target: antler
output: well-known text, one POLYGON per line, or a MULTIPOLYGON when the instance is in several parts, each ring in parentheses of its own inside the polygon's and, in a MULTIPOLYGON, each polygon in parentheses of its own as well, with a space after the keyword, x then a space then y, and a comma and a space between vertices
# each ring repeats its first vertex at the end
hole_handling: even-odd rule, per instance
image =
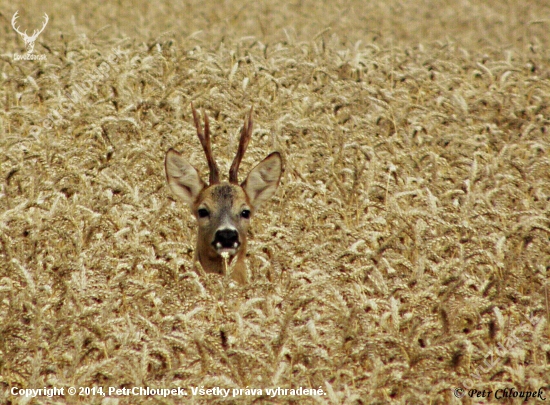
POLYGON ((26 29, 24 33, 20 31, 18 27, 16 25, 16 21, 18 17, 18 11, 16 11, 12 18, 12 22, 11 20, 12 26, 17 33, 22 36, 27 36, 26 31, 26 29))
POLYGON ((45 20, 40 30, 39 31, 35 30, 33 32, 32 39, 36 39, 40 33, 44 30, 49 20, 49 18, 47 14, 45 12, 45 20))
POLYGON ((209 121, 207 115, 203 110, 204 120, 204 134, 202 131, 200 121, 197 113, 192 102, 191 104, 192 112, 194 121, 197 131, 197 135, 200 141, 207 159, 208 164, 210 172, 209 179, 210 186, 211 185, 219 183, 219 170, 215 161, 213 157, 212 152, 210 137, 209 121))
POLYGON ((237 153, 232 163, 229 173, 229 182, 233 184, 238 184, 238 172, 241 161, 246 151, 247 147, 252 135, 253 124, 252 115, 253 111, 253 107, 251 107, 248 119, 248 122, 245 116, 245 121, 242 129, 239 143, 237 153))

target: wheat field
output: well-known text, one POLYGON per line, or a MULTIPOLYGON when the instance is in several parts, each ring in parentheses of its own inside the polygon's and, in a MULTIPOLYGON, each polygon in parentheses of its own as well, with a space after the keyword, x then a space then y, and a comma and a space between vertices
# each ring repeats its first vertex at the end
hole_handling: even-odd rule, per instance
POLYGON ((0 165, 0 404, 434 404, 521 403, 521 398, 476 398, 468 390, 550 391, 550 141, 550 4, 543 0, 462 2, 428 0, 373 2, 355 1, 162 1, 158 3, 120 1, 102 5, 72 0, 64 2, 19 1, 1 4, 0 165), (162 159, 171 146, 180 151, 204 174, 207 167, 192 121, 190 102, 210 114, 214 153, 225 176, 236 149, 245 112, 254 107, 255 131, 241 168, 241 176, 274 149, 284 155, 285 171, 277 195, 256 214, 249 237, 248 265, 252 282, 241 287, 222 276, 192 272, 197 225, 188 208, 168 191, 162 159), (188 396, 67 395, 68 388, 184 388, 188 396), (10 24, 16 10, 22 30, 38 29, 46 12, 50 21, 35 43, 34 54, 46 55, 45 61, 14 60, 14 54, 25 54, 24 44, 10 24), (18 389, 65 388, 64 395, 23 397, 18 389), (294 392, 269 396, 267 389, 315 389, 320 396, 294 392), (195 391, 214 387, 232 390, 229 396, 195 391))

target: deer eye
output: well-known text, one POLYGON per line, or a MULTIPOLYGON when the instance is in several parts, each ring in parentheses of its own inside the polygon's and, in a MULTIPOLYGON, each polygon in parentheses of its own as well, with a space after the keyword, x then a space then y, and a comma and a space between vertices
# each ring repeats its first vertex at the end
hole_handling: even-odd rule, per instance
POLYGON ((200 218, 204 218, 209 216, 209 212, 208 210, 204 208, 200 208, 199 210, 198 208, 198 215, 200 218))
POLYGON ((250 218, 251 212, 250 210, 246 209, 245 209, 241 211, 241 217, 246 219, 250 218))

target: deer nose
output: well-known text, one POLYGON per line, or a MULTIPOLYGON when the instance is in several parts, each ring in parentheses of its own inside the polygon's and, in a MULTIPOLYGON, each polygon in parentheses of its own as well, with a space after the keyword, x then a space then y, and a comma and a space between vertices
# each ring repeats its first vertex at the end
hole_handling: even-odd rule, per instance
POLYGON ((236 229, 222 229, 217 231, 216 231, 214 240, 213 244, 217 247, 228 248, 237 248, 239 244, 239 235, 236 229))

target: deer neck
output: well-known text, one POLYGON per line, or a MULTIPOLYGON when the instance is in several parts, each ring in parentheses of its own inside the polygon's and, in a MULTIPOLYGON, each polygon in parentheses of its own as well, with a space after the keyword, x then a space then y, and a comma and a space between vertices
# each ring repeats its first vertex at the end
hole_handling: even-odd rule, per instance
MULTIPOLYGON (((224 274, 224 266, 223 259, 219 256, 212 256, 203 250, 200 249, 202 248, 198 245, 196 249, 195 257, 195 261, 199 262, 206 273, 213 273, 224 274)), ((228 261, 228 265, 232 259, 231 257, 228 261)))

